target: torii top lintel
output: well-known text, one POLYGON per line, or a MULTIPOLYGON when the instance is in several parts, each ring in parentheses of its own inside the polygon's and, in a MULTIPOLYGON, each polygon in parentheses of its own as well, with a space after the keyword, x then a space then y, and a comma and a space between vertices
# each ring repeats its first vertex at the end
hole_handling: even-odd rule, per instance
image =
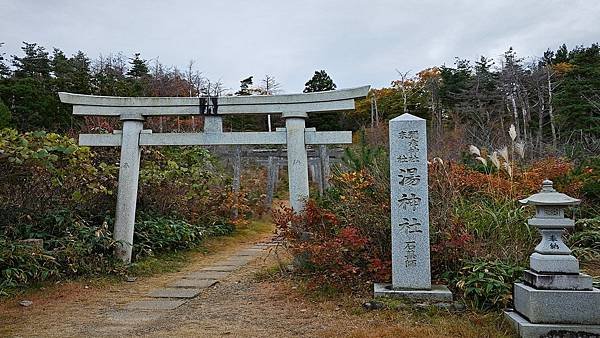
POLYGON ((64 103, 73 104, 73 115, 118 116, 124 114, 139 114, 145 116, 176 115, 239 114, 260 114, 301 112, 305 113, 335 111, 354 109, 354 99, 367 96, 370 86, 363 86, 354 88, 312 93, 273 95, 206 97, 120 97, 87 95, 59 92, 60 101, 64 103))

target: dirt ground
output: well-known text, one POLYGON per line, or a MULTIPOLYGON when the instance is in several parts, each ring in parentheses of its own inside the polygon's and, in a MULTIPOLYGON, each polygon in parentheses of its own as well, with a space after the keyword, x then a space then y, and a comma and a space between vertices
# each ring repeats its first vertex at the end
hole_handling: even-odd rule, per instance
POLYGON ((467 313, 456 314, 389 310, 365 311, 361 306, 363 299, 347 296, 317 300, 306 295, 293 280, 285 279, 257 279, 257 273, 274 266, 276 262, 272 253, 257 259, 233 273, 216 285, 204 290, 195 298, 174 310, 148 311, 123 310, 123 305, 133 300, 139 299, 151 289, 163 286, 189 272, 226 258, 240 248, 264 239, 264 237, 230 243, 210 255, 198 253, 185 268, 178 272, 143 278, 139 278, 133 283, 124 282, 87 283, 83 281, 58 284, 23 296, 0 302, 0 336, 17 337, 33 337, 146 336, 157 337, 338 337, 492 337, 511 335, 504 325, 497 326, 498 318, 467 313), (32 300, 34 304, 26 308, 17 304, 22 299, 32 300))

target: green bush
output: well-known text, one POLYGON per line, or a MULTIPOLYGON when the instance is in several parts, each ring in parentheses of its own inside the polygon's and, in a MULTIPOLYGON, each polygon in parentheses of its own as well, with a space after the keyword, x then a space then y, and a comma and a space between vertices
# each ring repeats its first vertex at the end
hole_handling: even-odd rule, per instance
POLYGON ((485 243, 485 247, 480 250, 479 255, 490 256, 501 259, 509 259, 515 262, 523 262, 538 241, 537 231, 527 223, 527 218, 531 216, 531 210, 518 205, 518 202, 510 199, 493 199, 481 197, 475 198, 463 198, 454 202, 453 218, 469 233, 477 243, 485 243))
POLYGON ((151 216, 143 215, 136 223, 134 237, 134 255, 137 259, 143 256, 150 256, 157 252, 161 252, 179 250, 189 248, 197 245, 209 236, 223 235, 231 233, 234 228, 230 225, 218 225, 208 226, 191 224, 184 220, 159 216, 151 216))
POLYGON ((594 217, 600 213, 600 156, 594 156, 588 158, 577 167, 573 172, 570 178, 581 185, 580 191, 584 202, 580 210, 583 217, 594 217))
POLYGON ((96 156, 89 148, 78 146, 74 139, 53 133, 35 132, 21 134, 11 129, 1 129, 0 134, 0 170, 3 174, 0 178, 0 209, 4 211, 0 221, 0 228, 6 231, 26 220, 34 224, 56 209, 69 209, 87 216, 95 216, 103 213, 110 205, 114 205, 112 194, 116 180, 116 166, 103 163, 96 163, 96 156))
POLYGON ((182 218, 191 223, 211 224, 228 222, 231 216, 231 206, 227 200, 230 196, 228 193, 231 189, 228 179, 218 167, 217 162, 205 148, 195 146, 193 147, 166 148, 153 149, 145 151, 140 172, 140 181, 138 210, 146 213, 166 215, 182 218))
POLYGON ((516 280, 522 276, 523 268, 507 262, 497 261, 489 261, 477 260, 475 261, 464 261, 463 266, 458 272, 448 273, 446 275, 452 285, 462 292, 463 297, 472 307, 480 310, 484 310, 505 308, 512 301, 512 285, 516 280))
POLYGON ((0 296, 8 294, 9 290, 37 281, 42 281, 52 277, 60 276, 60 267, 55 258, 39 248, 28 244, 12 241, 8 241, 4 238, 0 238, 0 296))
POLYGON ((99 226, 92 226, 68 210, 56 210, 35 224, 23 224, 14 228, 12 233, 15 237, 0 236, 0 293, 7 293, 7 290, 20 286, 49 279, 100 273, 117 273, 122 271, 121 263, 113 258, 112 252, 115 243, 109 230, 106 222, 99 226), (34 238, 43 240, 43 247, 32 246, 21 242, 18 238, 34 238))

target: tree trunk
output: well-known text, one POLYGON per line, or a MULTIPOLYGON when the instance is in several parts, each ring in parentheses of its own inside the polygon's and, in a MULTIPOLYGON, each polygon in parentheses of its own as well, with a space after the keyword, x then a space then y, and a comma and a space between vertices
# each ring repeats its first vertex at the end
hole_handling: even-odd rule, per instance
POLYGON ((542 149, 543 133, 543 122, 545 106, 545 102, 543 96, 540 92, 540 108, 538 114, 538 127, 537 144, 538 150, 541 154, 542 149))
POLYGON ((516 139, 520 139, 520 125, 519 120, 518 111, 515 98, 514 96, 514 92, 510 94, 510 99, 512 107, 513 113, 513 118, 515 126, 517 136, 516 139))
POLYGON ((548 65, 547 68, 547 76, 548 98, 548 110, 550 121, 552 137, 552 141, 553 147, 555 150, 557 146, 557 138, 555 124, 553 108, 552 97, 552 87, 550 69, 548 65))

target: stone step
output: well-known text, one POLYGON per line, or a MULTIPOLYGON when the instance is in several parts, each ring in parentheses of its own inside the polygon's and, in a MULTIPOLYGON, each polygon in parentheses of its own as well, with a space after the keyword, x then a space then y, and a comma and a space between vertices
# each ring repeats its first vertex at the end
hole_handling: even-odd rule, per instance
POLYGON ((247 264, 256 258, 257 257, 251 256, 232 256, 227 259, 227 260, 220 262, 221 264, 226 265, 233 265, 242 266, 247 264))
POLYGON ((159 289, 156 289, 148 293, 148 297, 159 298, 181 298, 185 299, 189 298, 193 298, 199 294, 201 290, 192 288, 187 289, 181 288, 163 288, 159 289))
POLYGON ((140 300, 136 301, 129 303, 124 307, 128 310, 172 310, 186 303, 186 300, 140 300))
POLYGON ((240 251, 236 253, 235 252, 235 256, 258 256, 262 254, 263 252, 262 248, 257 250, 253 249, 247 249, 245 250, 240 251))
POLYGON ((171 284, 170 287, 177 288, 201 288, 199 289, 211 287, 217 283, 218 283, 218 280, 210 279, 181 279, 171 284))
POLYGON ((197 271, 189 274, 184 277, 184 278, 189 279, 201 279, 218 280, 226 277, 231 274, 229 273, 231 272, 221 271, 197 271))
POLYGON ((201 271, 205 271, 224 272, 231 272, 237 270, 239 267, 235 265, 216 265, 214 266, 206 267, 200 270, 201 271))

